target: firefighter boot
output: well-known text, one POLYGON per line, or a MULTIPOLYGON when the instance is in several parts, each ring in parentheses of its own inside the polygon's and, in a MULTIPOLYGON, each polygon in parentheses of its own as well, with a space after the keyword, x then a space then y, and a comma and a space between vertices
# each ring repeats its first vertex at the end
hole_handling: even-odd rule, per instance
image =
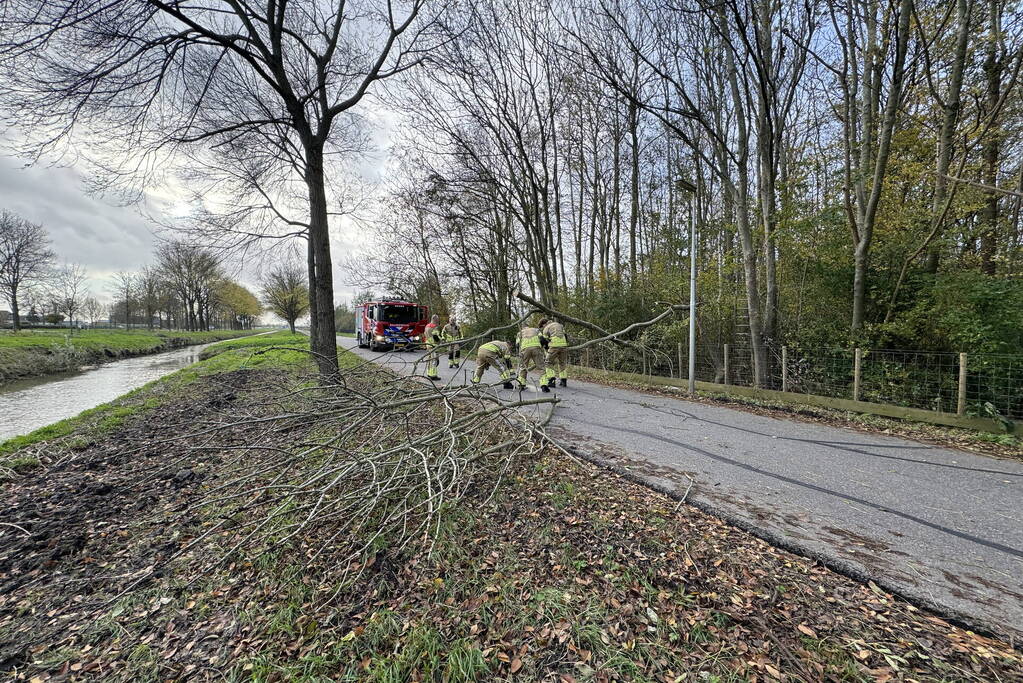
POLYGON ((560 386, 562 387, 566 387, 567 385, 567 379, 565 378, 560 378, 560 386))

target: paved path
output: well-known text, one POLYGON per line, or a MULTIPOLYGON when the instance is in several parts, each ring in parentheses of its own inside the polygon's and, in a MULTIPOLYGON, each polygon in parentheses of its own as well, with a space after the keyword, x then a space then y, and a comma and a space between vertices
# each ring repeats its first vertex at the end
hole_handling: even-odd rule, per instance
MULTIPOLYGON (((682 495, 693 481, 687 500, 782 546, 796 550, 863 580, 871 579, 882 586, 983 629, 1019 639, 1023 634, 1023 463, 995 459, 906 440, 828 426, 772 418, 722 407, 658 396, 569 379, 570 386, 557 392, 560 399, 549 431, 566 447, 629 472, 653 485, 682 495)), ((419 353, 374 354, 355 347, 353 339, 339 338, 343 347, 408 373, 419 353)), ((444 358, 440 370, 443 379, 462 383, 472 365, 468 361, 461 370, 447 370, 444 358)), ((497 382, 496 372, 489 370, 486 379, 497 382)), ((511 397, 519 392, 496 390, 511 397)))

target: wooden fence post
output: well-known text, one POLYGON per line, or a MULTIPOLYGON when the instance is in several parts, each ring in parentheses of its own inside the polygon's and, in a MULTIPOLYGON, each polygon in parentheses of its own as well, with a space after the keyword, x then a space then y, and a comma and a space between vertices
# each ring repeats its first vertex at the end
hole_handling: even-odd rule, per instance
POLYGON ((647 353, 645 347, 642 350, 642 373, 645 377, 648 374, 647 369, 647 353))
POLYGON ((677 378, 682 379, 683 358, 683 346, 680 341, 677 345, 677 359, 678 365, 677 374, 677 378))
POLYGON ((723 347, 723 354, 724 376, 724 384, 728 386, 729 382, 729 344, 725 343, 723 347))
POLYGON ((782 346, 782 357, 781 361, 782 365, 782 392, 788 392, 788 379, 787 346, 782 346))
POLYGON ((959 354, 958 400, 957 401, 957 415, 961 416, 965 415, 966 409, 966 394, 967 372, 967 355, 964 351, 959 354))
POLYGON ((854 351, 854 366, 853 389, 853 401, 860 401, 861 387, 861 376, 862 354, 862 350, 860 347, 856 347, 854 351))

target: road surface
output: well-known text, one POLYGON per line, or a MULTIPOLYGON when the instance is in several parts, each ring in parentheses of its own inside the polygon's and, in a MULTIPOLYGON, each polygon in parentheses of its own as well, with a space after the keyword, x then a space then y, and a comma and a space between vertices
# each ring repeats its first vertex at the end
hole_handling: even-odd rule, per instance
MULTIPOLYGON (((548 432, 569 450, 607 464, 679 497, 693 484, 686 500, 760 536, 865 581, 872 580, 883 587, 976 628, 1018 639, 1023 636, 1023 463, 1001 460, 902 439, 772 417, 569 379, 569 388, 556 390, 561 399, 548 432)), ((338 338, 344 348, 403 372, 411 372, 420 353, 370 353, 348 338, 338 338)), ((458 370, 447 370, 447 359, 442 357, 440 372, 445 381, 463 382, 472 371, 471 361, 458 370)), ((496 383, 498 373, 489 369, 485 379, 496 383)), ((495 390, 516 399, 518 391, 495 390)))

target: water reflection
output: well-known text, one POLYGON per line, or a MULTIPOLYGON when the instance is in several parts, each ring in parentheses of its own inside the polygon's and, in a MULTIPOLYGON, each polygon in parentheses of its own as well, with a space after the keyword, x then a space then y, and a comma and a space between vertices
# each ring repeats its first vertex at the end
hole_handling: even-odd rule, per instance
POLYGON ((108 363, 80 372, 19 380, 0 387, 0 441, 35 430, 112 400, 125 393, 195 362, 204 346, 194 346, 181 349, 108 363))

